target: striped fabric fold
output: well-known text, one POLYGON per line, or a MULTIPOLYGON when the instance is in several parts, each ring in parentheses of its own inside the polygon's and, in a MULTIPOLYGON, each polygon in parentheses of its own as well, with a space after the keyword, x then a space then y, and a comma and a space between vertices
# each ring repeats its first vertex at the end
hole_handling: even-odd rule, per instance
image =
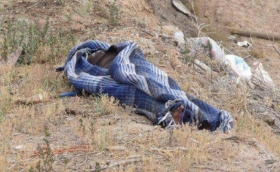
POLYGON ((107 94, 116 98, 122 104, 135 107, 139 113, 143 113, 156 124, 160 124, 165 127, 175 125, 170 112, 180 104, 185 108, 182 113, 181 124, 186 123, 196 123, 199 129, 206 129, 213 131, 219 128, 223 131, 231 130, 233 121, 231 116, 228 112, 219 110, 199 99, 186 94, 173 79, 169 77, 166 73, 146 60, 144 55, 136 43, 132 41, 123 42, 115 45, 119 53, 113 61, 108 69, 102 68, 98 66, 90 64, 86 59, 89 52, 93 52, 99 50, 108 50, 110 45, 100 41, 95 40, 82 43, 72 48, 67 58, 64 66, 57 69, 57 71, 64 71, 70 82, 74 86, 77 91, 85 91, 92 94, 107 94))

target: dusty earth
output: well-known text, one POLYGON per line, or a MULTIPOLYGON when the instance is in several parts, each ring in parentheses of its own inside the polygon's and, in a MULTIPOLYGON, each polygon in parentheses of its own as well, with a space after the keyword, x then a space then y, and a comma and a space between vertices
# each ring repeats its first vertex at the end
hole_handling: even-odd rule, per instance
MULTIPOLYGON (((220 28, 227 27, 240 29, 244 30, 264 33, 270 35, 270 40, 266 40, 255 38, 242 37, 238 37, 238 41, 242 41, 246 40, 253 44, 252 50, 256 50, 262 52, 260 58, 261 59, 256 59, 264 64, 265 69, 269 70, 271 76, 276 84, 279 84, 279 71, 277 67, 279 64, 279 54, 271 47, 268 45, 274 45, 279 48, 279 41, 274 41, 273 36, 280 34, 279 28, 280 22, 277 18, 280 12, 280 2, 276 0, 270 0, 265 2, 252 0, 253 1, 241 2, 236 2, 232 0, 226 1, 219 0, 221 1, 208 1, 206 4, 202 1, 198 1, 199 5, 199 12, 202 17, 201 19, 201 23, 210 23, 216 27, 220 28)), ((237 53, 240 51, 244 50, 233 44, 234 43, 226 42, 225 47, 228 44, 236 49, 237 53)))
MULTIPOLYGON (((279 87, 279 72, 278 68, 280 55, 269 45, 274 45, 280 50, 280 41, 268 40, 236 36, 240 40, 247 40, 253 44, 252 50, 258 51, 258 58, 254 58, 247 48, 239 47, 231 40, 227 39, 230 34, 227 27, 279 35, 280 20, 276 17, 280 16, 280 1, 276 0, 239 2, 232 0, 210 0, 206 3, 202 0, 195 1, 193 10, 187 0, 182 1, 197 15, 198 21, 197 25, 185 15, 174 9, 169 0, 156 0, 152 1, 140 0, 129 0, 116 1, 116 5, 120 8, 122 12, 117 25, 112 25, 110 19, 110 8, 113 2, 109 0, 96 0, 92 1, 82 0, 55 1, 51 0, 23 0, 18 1, 6 0, 0 2, 1 21, 5 21, 9 16, 13 20, 23 20, 43 27, 48 19, 50 23, 50 31, 55 31, 59 28, 67 33, 72 33, 77 40, 73 43, 67 44, 68 49, 64 51, 52 61, 46 61, 48 50, 45 46, 34 56, 35 64, 14 67, 10 69, 0 68, 2 88, 7 87, 5 78, 12 82, 11 100, 6 106, 10 107, 5 113, 0 124, 0 171, 33 171, 41 158, 47 160, 38 155, 46 154, 38 152, 38 145, 44 148, 48 147, 44 138, 48 140, 55 161, 41 162, 47 166, 50 165, 54 171, 208 171, 280 171, 279 153, 280 153, 277 121, 279 117, 279 100, 276 93, 271 93, 260 92, 266 95, 252 99, 256 95, 246 97, 248 90, 239 88, 233 86, 230 94, 226 93, 226 89, 211 83, 209 77, 195 72, 184 60, 185 56, 175 45, 172 38, 175 30, 180 30, 184 32, 186 37, 196 37, 201 26, 211 24, 203 30, 204 34, 208 35, 235 54, 242 55, 249 64, 259 60, 279 87), (55 73, 55 68, 63 63, 67 54, 71 47, 78 43, 90 39, 97 39, 111 43, 127 40, 135 40, 140 46, 149 61, 158 66, 178 82, 182 89, 201 98, 220 108, 226 109, 232 113, 235 120, 235 128, 229 133, 197 131, 195 127, 185 126, 172 132, 152 125, 150 121, 144 117, 135 114, 131 108, 122 109, 105 97, 84 96, 62 99, 51 99, 47 96, 71 90, 68 82, 62 76, 55 73), (48 98, 38 101, 32 101, 32 96, 42 93, 42 89, 48 98), (260 119, 267 111, 269 117, 265 118, 267 123, 260 119), (17 99, 26 99, 31 97, 31 104, 17 99), (247 114, 244 109, 243 104, 249 105, 247 114), (45 125, 47 125, 50 136, 46 133, 45 125), (213 87, 220 92, 213 94, 213 87), (254 110, 257 106, 261 110, 254 110), (8 76, 4 74, 11 72, 8 76)), ((0 103, 5 103, 3 98, 0 103)))

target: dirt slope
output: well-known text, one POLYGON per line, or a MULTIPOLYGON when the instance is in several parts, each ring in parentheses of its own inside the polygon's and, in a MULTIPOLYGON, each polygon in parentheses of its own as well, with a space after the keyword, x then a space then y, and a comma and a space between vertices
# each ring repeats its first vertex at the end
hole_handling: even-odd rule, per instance
MULTIPOLYGON (((279 59, 280 55, 271 47, 268 45, 274 45, 279 49, 280 45, 279 41, 274 41, 273 36, 276 35, 280 35, 279 26, 280 26, 280 22, 277 18, 280 13, 280 2, 276 0, 260 1, 243 1, 235 2, 234 0, 226 1, 219 0, 217 1, 209 1, 206 3, 201 0, 197 1, 198 6, 198 12, 200 16, 200 23, 209 23, 214 26, 221 29, 225 27, 234 28, 249 31, 258 32, 270 35, 270 40, 265 40, 252 37, 253 38, 243 37, 238 37, 238 41, 242 41, 246 40, 253 44, 252 50, 258 52, 254 57, 259 59, 255 60, 262 62, 264 66, 269 72, 275 83, 279 85, 279 71, 277 66, 279 66, 279 59)), ((244 51, 244 48, 241 48, 232 42, 228 42, 225 46, 228 44, 236 49, 237 52, 244 51)))
MULTIPOLYGON (((252 113, 246 113, 245 106, 253 97, 246 88, 239 88, 232 85, 232 92, 228 93, 221 87, 212 83, 210 77, 196 72, 191 65, 186 64, 185 57, 175 45, 172 38, 175 30, 182 30, 186 36, 191 37, 198 35, 198 25, 193 23, 190 19, 173 8, 169 0, 128 0, 118 1, 114 4, 112 0, 96 0, 92 1, 84 0, 40 0, 5 0, 0 2, 1 35, 0 40, 2 49, 9 21, 25 21, 30 24, 35 24, 38 28, 44 28, 49 21, 48 32, 42 41, 47 41, 51 34, 59 33, 48 42, 41 44, 31 57, 33 61, 29 64, 0 68, 0 122, 0 171, 28 171, 43 169, 58 171, 211 171, 279 171, 280 167, 279 154, 280 154, 279 137, 273 130, 273 124, 269 125, 258 118, 252 113), (70 48, 79 43, 91 39, 97 39, 110 43, 114 43, 127 40, 133 40, 137 42, 149 61, 158 66, 178 82, 184 91, 197 96, 215 106, 230 111, 234 117, 235 127, 230 133, 199 131, 195 127, 185 126, 174 131, 168 131, 152 125, 150 121, 144 117, 135 114, 131 108, 122 108, 116 105, 113 100, 105 96, 98 97, 86 96, 58 99, 53 97, 58 94, 72 89, 67 80, 55 72, 55 68, 63 63, 70 48)), ((214 36, 216 41, 223 41, 223 46, 231 46, 234 51, 239 54, 245 54, 246 49, 236 46, 234 42, 227 40, 229 33, 224 27, 235 27, 241 29, 255 30, 260 32, 279 33, 279 21, 275 19, 279 14, 279 0, 237 2, 232 0, 226 1, 221 0, 204 2, 197 0, 194 7, 200 23, 211 23, 210 27, 206 28, 205 33, 214 36)), ((273 44, 280 48, 279 42, 242 37, 237 38, 241 40, 253 40, 253 48, 263 53, 263 57, 254 59, 262 62, 271 75, 277 86, 279 85, 278 64, 279 55, 267 44, 273 44)), ((278 115, 279 102, 270 102, 269 97, 265 103, 262 99, 256 99, 256 104, 262 107, 266 103, 265 108, 278 115)), ((25 31, 23 27, 16 29, 25 31)), ((189 7, 189 3, 182 1, 189 7)), ((25 34, 32 32, 28 30, 25 34)), ((0 54, 5 51, 1 49, 0 54)), ((17 33, 12 29, 12 33, 17 33)))

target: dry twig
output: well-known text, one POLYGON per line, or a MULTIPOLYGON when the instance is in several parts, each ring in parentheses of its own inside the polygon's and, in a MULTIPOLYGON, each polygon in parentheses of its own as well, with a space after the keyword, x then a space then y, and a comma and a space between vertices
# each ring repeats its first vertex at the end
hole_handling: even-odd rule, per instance
POLYGON ((261 39, 274 40, 280 40, 280 36, 279 35, 267 34, 260 32, 249 31, 237 29, 230 29, 230 32, 233 34, 235 34, 243 36, 252 37, 256 37, 261 39))
POLYGON ((280 55, 280 51, 274 46, 276 45, 268 45, 268 47, 272 47, 276 50, 279 55, 280 55))

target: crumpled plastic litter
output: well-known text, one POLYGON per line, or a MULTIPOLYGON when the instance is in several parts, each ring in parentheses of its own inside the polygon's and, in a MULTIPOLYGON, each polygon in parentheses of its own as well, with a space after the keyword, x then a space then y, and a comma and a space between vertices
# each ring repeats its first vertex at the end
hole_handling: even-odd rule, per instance
MULTIPOLYGON (((257 66, 254 70, 245 62, 243 58, 232 54, 228 54, 226 55, 221 47, 212 39, 208 37, 201 37, 197 38, 192 38, 188 39, 188 44, 190 47, 190 55, 194 55, 195 56, 197 54, 204 53, 210 57, 211 58, 229 67, 233 72, 231 76, 236 80, 236 83, 240 83, 240 81, 245 81, 245 83, 249 84, 250 87, 252 87, 252 84, 263 88, 264 89, 275 89, 275 85, 274 85, 273 81, 269 75, 264 69, 262 63, 258 62, 257 61, 257 66)), ((238 44, 243 45, 245 45, 250 46, 251 44, 246 41, 245 41, 238 44)))
POLYGON ((192 54, 199 53, 205 53, 211 58, 220 61, 220 62, 223 61, 225 53, 224 52, 220 46, 212 39, 208 37, 201 37, 197 38, 191 38, 188 40, 189 44, 191 47, 191 52, 192 54))
POLYGON ((241 82, 240 81, 240 79, 244 81, 248 81, 250 80, 252 76, 252 72, 250 67, 248 65, 244 60, 244 59, 235 55, 225 55, 225 57, 223 63, 231 68, 234 73, 236 77, 237 83, 241 82))
POLYGON ((175 42, 176 42, 177 46, 182 50, 186 49, 185 48, 185 40, 184 35, 182 31, 179 31, 175 32, 173 37, 175 42))
POLYGON ((265 90, 273 90, 275 89, 275 85, 268 72, 266 71, 265 70, 262 63, 258 62, 256 62, 256 63, 252 65, 257 66, 253 71, 253 73, 251 81, 252 83, 265 90))
POLYGON ((241 47, 246 47, 251 48, 252 46, 252 44, 247 41, 243 41, 241 42, 237 42, 237 45, 241 47))

